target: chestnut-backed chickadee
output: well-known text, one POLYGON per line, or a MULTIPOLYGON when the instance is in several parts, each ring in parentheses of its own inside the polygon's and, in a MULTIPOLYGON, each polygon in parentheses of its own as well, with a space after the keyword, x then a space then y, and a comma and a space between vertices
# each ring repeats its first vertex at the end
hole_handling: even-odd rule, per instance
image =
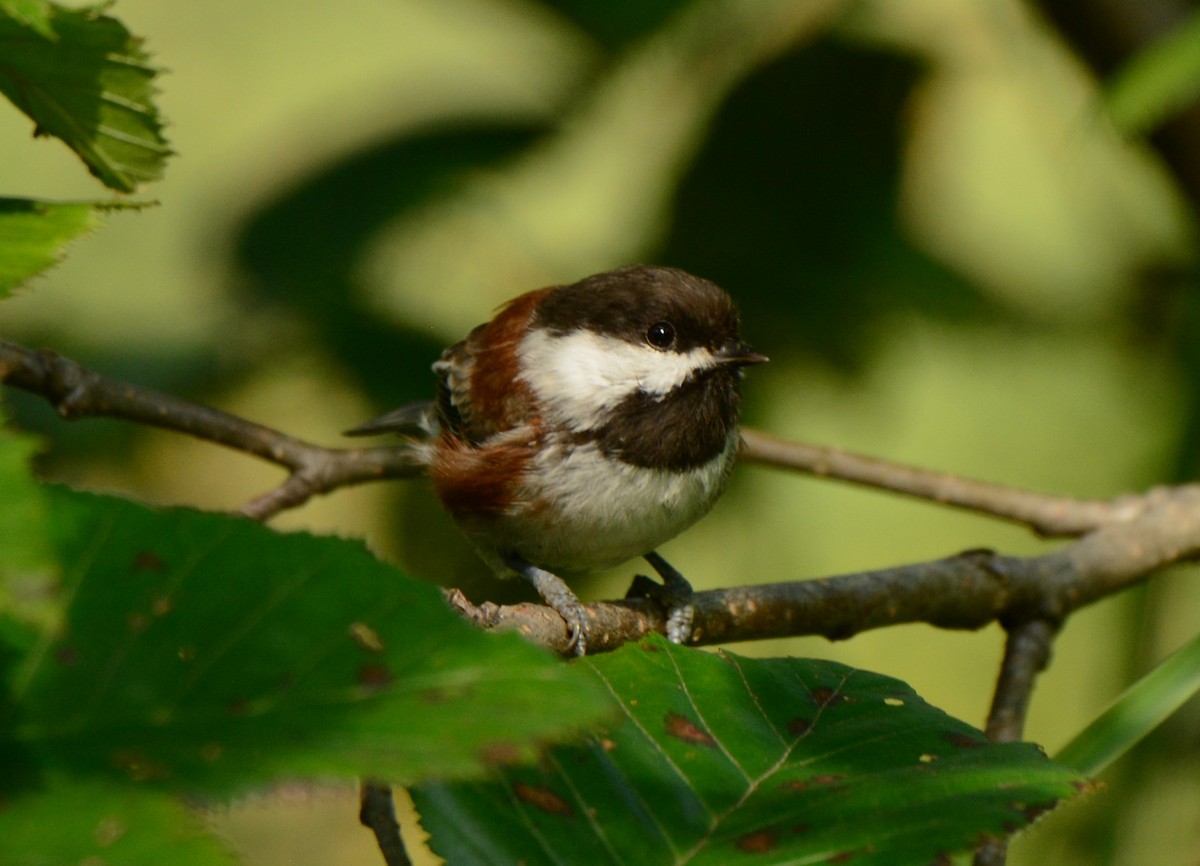
POLYGON ((638 265, 519 295, 432 365, 439 379, 437 400, 409 404, 347 432, 352 436, 392 431, 408 434, 441 502, 497 574, 522 574, 569 624, 578 654, 586 652, 587 621, 579 600, 559 577, 605 568, 642 555, 663 578, 669 638, 682 643, 691 631, 690 585, 653 551, 707 513, 724 489, 739 448, 738 417, 741 368, 767 360, 739 339, 737 310, 727 294, 711 282, 673 268, 638 265))

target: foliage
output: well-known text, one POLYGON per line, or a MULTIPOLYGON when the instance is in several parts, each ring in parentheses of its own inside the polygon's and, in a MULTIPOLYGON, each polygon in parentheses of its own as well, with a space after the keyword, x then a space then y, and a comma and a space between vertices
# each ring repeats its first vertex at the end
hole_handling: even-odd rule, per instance
POLYGON ((140 44, 119 21, 104 14, 102 6, 73 10, 53 4, 24 3, 0 5, 0 54, 0 92, 35 123, 35 134, 56 136, 79 155, 89 169, 107 187, 122 192, 133 192, 139 184, 160 178, 169 149, 161 133, 162 122, 152 101, 156 74, 140 44))
MULTIPOLYGON (((492 761, 528 759, 535 743, 572 732, 610 712, 603 690, 514 635, 493 637, 473 629, 449 611, 436 588, 401 575, 353 542, 302 535, 281 535, 244 519, 180 509, 156 510, 122 500, 51 487, 23 492, 30 506, 45 505, 44 531, 56 560, 58 622, 32 627, 15 619, 21 608, 4 604, 9 712, 3 713, 0 747, 8 766, 27 770, 4 775, 2 820, 21 822, 40 814, 42 844, 59 845, 88 820, 191 822, 161 801, 163 793, 228 796, 253 786, 294 778, 345 780, 368 776, 403 782, 425 777, 477 773, 492 761), (75 815, 76 784, 99 784, 132 789, 113 799, 109 818, 87 811, 77 824, 59 825, 54 815, 75 815)), ((31 835, 25 863, 51 855, 31 835)), ((171 838, 164 825, 157 842, 164 847, 171 838)), ((6 440, 5 450, 24 449, 6 440)))
POLYGON ((1080 777, 1050 762, 1031 744, 989 744, 980 732, 931 707, 899 681, 829 662, 789 659, 756 659, 691 652, 657 638, 583 663, 619 701, 624 714, 616 724, 602 726, 583 744, 558 747, 533 767, 503 768, 487 781, 421 784, 413 793, 436 852, 452 863, 702 864, 832 862, 924 865, 976 844, 981 836, 1003 837, 1073 794, 1080 777))
MULTIPOLYGON (((201 828, 184 802, 221 797, 287 779, 378 778, 412 784, 434 847, 455 862, 837 862, 926 863, 1024 827, 1083 784, 1073 766, 1090 773, 1197 691, 1192 666, 1176 664, 1116 709, 1056 764, 1030 744, 988 745, 979 732, 926 704, 903 682, 831 663, 704 654, 654 642, 565 666, 515 638, 480 635, 449 614, 436 591, 381 562, 355 542, 276 532, 230 516, 147 506, 33 482, 30 441, 5 436, 0 443, 0 831, 12 862, 230 863, 234 856, 201 828), (1135 701, 1144 712, 1135 735, 1116 725, 1135 701)), ((706 23, 706 3, 545 3, 588 34, 603 58, 576 85, 596 112, 634 71, 648 75, 663 57, 684 58, 664 74, 666 99, 638 115, 663 120, 682 103, 692 110, 677 132, 622 130, 638 158, 651 138, 666 154, 625 168, 660 178, 667 220, 656 242, 636 249, 745 288, 751 328, 769 342, 847 370, 862 368, 885 325, 903 315, 936 316, 965 324, 986 315, 1020 328, 1023 315, 926 253, 895 223, 903 118, 924 71, 908 52, 846 36, 837 3, 728 5, 706 23)), ((394 369, 421 365, 438 342, 382 317, 362 282, 362 260, 387 227, 476 194, 479 181, 562 145, 597 118, 565 109, 541 121, 466 117, 444 127, 405 131, 319 170, 247 220, 236 251, 254 301, 285 306, 372 396, 397 398, 394 369)), ((160 177, 169 153, 155 99, 157 74, 139 40, 103 8, 71 10, 41 0, 0 0, 0 91, 34 122, 35 134, 59 137, 107 188, 124 194, 160 177)), ((103 205, 0 198, 0 298, 59 260, 67 243, 98 226, 103 205)), ((1184 51, 1116 92, 1112 109, 1140 130, 1188 93, 1192 54, 1184 51)))

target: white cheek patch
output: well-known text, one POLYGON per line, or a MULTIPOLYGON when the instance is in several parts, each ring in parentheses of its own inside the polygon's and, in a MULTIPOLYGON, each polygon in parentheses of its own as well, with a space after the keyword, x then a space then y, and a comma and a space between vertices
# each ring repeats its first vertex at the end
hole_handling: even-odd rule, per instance
POLYGON ((716 365, 717 360, 708 349, 696 348, 685 352, 663 351, 585 330, 579 330, 563 336, 553 336, 543 330, 534 329, 528 333, 520 346, 521 376, 533 389, 540 400, 555 411, 575 429, 584 431, 601 423, 605 412, 638 391, 663 397, 696 372, 716 365))

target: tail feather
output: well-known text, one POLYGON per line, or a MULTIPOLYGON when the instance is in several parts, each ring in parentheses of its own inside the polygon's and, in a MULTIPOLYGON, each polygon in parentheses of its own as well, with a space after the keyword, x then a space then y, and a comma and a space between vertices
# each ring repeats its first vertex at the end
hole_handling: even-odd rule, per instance
POLYGON ((345 431, 343 435, 350 436, 365 436, 392 433, 414 436, 424 439, 432 438, 438 433, 440 426, 438 422, 435 403, 429 399, 406 404, 392 411, 345 431))

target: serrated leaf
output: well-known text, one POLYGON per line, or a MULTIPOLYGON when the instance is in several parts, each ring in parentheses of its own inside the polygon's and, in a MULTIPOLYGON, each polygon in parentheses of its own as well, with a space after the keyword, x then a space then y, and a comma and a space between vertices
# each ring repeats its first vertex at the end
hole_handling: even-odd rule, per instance
POLYGON ((26 26, 47 39, 55 39, 55 34, 50 23, 51 5, 47 0, 0 0, 0 15, 5 15, 26 26))
POLYGON ((58 136, 82 158, 90 171, 108 187, 123 192, 133 192, 138 184, 160 178, 170 151, 162 134, 163 123, 154 104, 156 69, 148 63, 148 55, 120 21, 104 15, 98 7, 74 10, 50 5, 49 26, 57 38, 50 40, 9 16, 0 16, 0 91, 35 122, 35 133, 58 136))
POLYGON ((3 841, 1 860, 6 866, 60 866, 64 864, 120 864, 124 866, 159 866, 165 862, 177 866, 232 866, 239 861, 180 804, 164 793, 93 779, 57 779, 35 791, 4 801, 0 810, 0 837, 3 841))
POLYGON ((830 662, 792 659, 754 659, 690 651, 656 639, 581 663, 621 702, 625 719, 582 745, 556 748, 535 768, 504 769, 487 782, 419 785, 413 793, 434 851, 457 866, 461 864, 760 864, 847 862, 893 866, 928 864, 978 843, 985 836, 1004 837, 1074 792, 1080 776, 1053 763, 1031 744, 990 744, 979 731, 931 707, 900 681, 830 662))
POLYGON ((607 698, 590 679, 514 635, 486 635, 452 614, 435 587, 407 578, 353 541, 274 532, 248 520, 184 509, 155 510, 122 500, 53 488, 51 516, 64 569, 62 591, 70 601, 64 628, 36 647, 14 679, 21 715, 15 739, 49 765, 76 772, 93 772, 190 791, 226 792, 282 778, 352 779, 363 775, 403 783, 434 774, 476 774, 492 760, 529 757, 540 741, 569 734, 612 710, 607 698))
POLYGON ((95 204, 80 202, 57 203, 24 199, 0 198, 0 298, 31 277, 55 264, 61 259, 65 246, 74 239, 97 228, 102 221, 95 204))

